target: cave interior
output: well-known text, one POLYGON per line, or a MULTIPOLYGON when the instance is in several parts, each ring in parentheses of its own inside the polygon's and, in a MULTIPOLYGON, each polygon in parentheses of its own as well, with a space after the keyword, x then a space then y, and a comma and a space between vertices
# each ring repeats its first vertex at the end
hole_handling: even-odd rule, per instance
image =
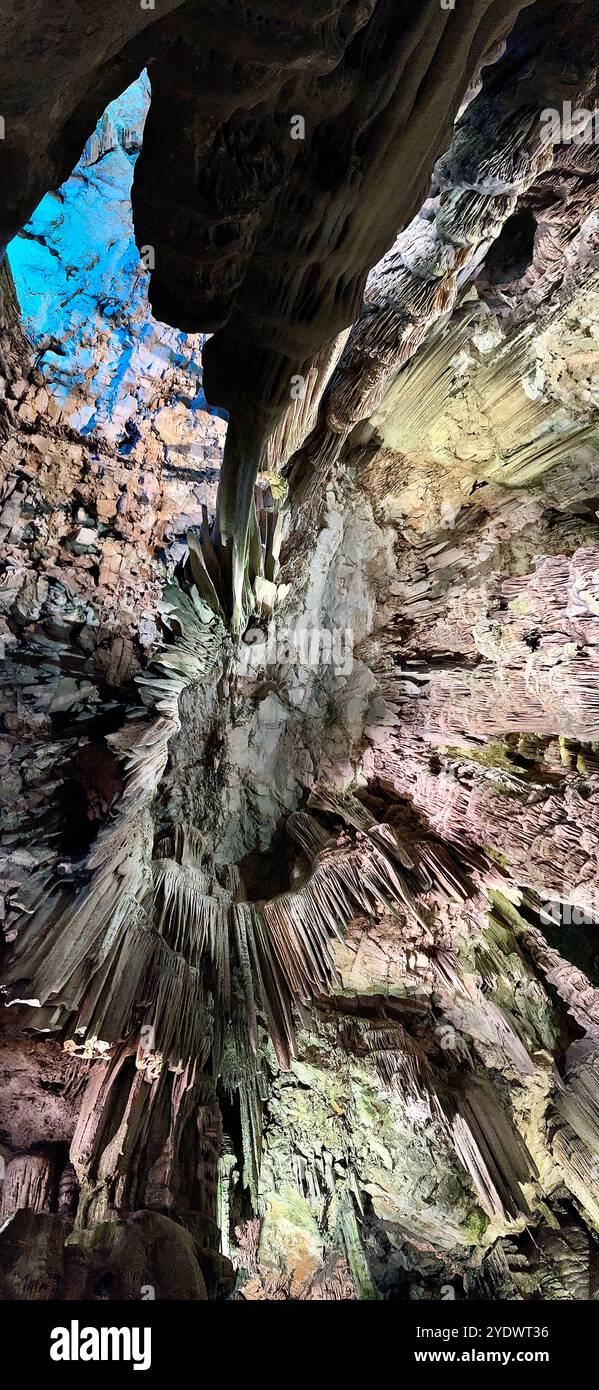
POLYGON ((0 1300, 595 1300, 599 1293, 599 22, 595 0, 298 0, 157 0, 0 3, 0 1300))

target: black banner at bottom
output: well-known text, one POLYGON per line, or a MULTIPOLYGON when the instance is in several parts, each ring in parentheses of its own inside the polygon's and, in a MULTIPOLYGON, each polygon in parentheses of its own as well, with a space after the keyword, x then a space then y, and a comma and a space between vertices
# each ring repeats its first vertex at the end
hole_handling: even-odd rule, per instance
POLYGON ((337 1376, 346 1355, 378 1367, 383 1347, 392 1360, 394 1375, 408 1369, 417 1382, 419 1371, 445 1373, 456 1367, 468 1372, 489 1367, 572 1371, 590 1353, 595 1339, 598 1310, 593 1302, 399 1302, 361 1303, 349 1302, 305 1303, 273 1302, 182 1303, 166 1302, 0 1303, 0 1331, 5 1366, 23 1364, 29 1374, 37 1370, 46 1377, 78 1375, 81 1387, 96 1374, 172 1377, 192 1365, 203 1375, 219 1354, 231 1374, 238 1356, 246 1363, 250 1346, 257 1373, 262 1357, 272 1366, 275 1356, 279 1373, 309 1374, 310 1355, 314 1355, 321 1375, 326 1347, 337 1376))

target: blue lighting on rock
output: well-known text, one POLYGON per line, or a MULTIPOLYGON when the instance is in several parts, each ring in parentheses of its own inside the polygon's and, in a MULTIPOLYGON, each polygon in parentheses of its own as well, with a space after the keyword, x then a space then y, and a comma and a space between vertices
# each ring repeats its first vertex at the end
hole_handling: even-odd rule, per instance
POLYGON ((134 240, 130 196, 134 165, 140 149, 151 90, 145 72, 105 112, 71 176, 58 191, 45 195, 21 234, 10 243, 8 254, 19 298, 25 330, 39 353, 39 363, 53 396, 69 423, 84 433, 101 432, 118 444, 131 436, 134 417, 144 413, 156 396, 157 384, 176 368, 186 374, 186 404, 191 410, 208 409, 202 387, 201 349, 205 337, 181 333, 153 319, 147 300, 148 275, 134 240))

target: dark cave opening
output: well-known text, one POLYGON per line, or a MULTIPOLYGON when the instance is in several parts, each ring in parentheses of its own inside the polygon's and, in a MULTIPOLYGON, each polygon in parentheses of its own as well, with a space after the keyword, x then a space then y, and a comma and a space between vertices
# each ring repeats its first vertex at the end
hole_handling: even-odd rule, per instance
POLYGON ((526 207, 520 208, 507 219, 500 234, 492 244, 485 260, 479 283, 483 288, 485 284, 496 287, 514 283, 522 279, 533 260, 535 239, 537 230, 537 221, 531 209, 526 207))

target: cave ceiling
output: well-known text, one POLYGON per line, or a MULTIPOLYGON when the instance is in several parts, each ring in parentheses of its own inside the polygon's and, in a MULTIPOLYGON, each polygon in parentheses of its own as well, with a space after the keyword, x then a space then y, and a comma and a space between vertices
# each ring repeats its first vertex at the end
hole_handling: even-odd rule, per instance
POLYGON ((346 0, 115 3, 0 4, 0 508, 1 764, 0 1298, 178 1298, 186 1300, 593 1299, 599 1296, 599 464, 598 437, 599 210, 598 23, 592 0, 346 0))

